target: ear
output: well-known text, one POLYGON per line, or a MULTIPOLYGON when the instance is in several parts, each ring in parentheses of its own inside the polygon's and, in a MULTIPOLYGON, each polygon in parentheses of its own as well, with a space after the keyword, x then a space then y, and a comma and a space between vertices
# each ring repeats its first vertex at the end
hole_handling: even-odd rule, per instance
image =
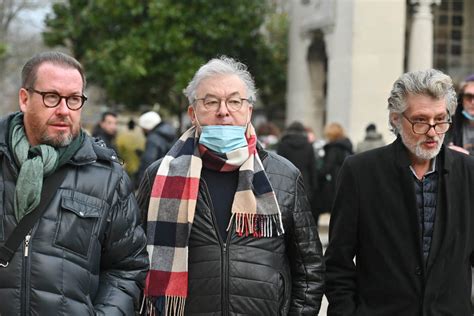
POLYGON ((401 114, 397 113, 390 113, 390 117, 389 115, 391 125, 394 126, 399 126, 400 124, 399 119, 400 121, 401 114))
POLYGON ((193 125, 196 125, 196 115, 194 107, 191 105, 189 105, 187 111, 187 113, 193 125))
POLYGON ((20 109, 22 112, 26 112, 27 111, 28 101, 30 96, 27 90, 23 88, 20 88, 19 93, 19 103, 20 109))

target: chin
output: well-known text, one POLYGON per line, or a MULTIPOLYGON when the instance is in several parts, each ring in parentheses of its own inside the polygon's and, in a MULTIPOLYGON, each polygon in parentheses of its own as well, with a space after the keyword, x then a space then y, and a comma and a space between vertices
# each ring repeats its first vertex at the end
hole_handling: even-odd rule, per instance
POLYGON ((414 154, 417 157, 424 160, 430 160, 434 158, 439 154, 441 147, 441 145, 434 149, 430 150, 423 150, 419 144, 418 146, 416 146, 414 154))
POLYGON ((60 134, 55 136, 55 137, 48 135, 44 137, 43 136, 42 143, 58 148, 59 147, 64 147, 69 146, 73 139, 73 136, 69 133, 66 134, 60 134))

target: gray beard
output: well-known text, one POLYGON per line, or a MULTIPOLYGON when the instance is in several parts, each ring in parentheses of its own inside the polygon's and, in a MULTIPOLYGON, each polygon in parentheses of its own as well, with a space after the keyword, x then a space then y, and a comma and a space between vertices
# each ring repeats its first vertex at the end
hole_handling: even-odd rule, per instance
POLYGON ((69 146, 73 139, 73 135, 69 133, 67 134, 59 134, 59 136, 54 138, 47 135, 43 135, 41 138, 42 143, 45 144, 49 145, 56 148, 61 147, 65 147, 69 146))
POLYGON ((446 134, 442 134, 440 137, 438 134, 438 147, 432 150, 424 150, 421 146, 421 141, 416 144, 414 146, 407 144, 405 140, 406 138, 405 134, 401 128, 400 127, 399 132, 403 143, 408 150, 417 157, 424 160, 430 160, 437 156, 440 152, 445 135, 446 134))

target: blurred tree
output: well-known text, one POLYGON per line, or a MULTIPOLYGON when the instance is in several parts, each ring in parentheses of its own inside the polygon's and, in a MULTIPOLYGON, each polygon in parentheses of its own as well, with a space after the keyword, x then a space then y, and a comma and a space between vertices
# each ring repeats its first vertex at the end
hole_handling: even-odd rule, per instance
POLYGON ((20 71, 25 61, 35 53, 44 49, 41 38, 36 32, 35 27, 39 27, 36 23, 37 10, 46 8, 50 0, 0 0, 0 97, 2 101, 2 106, 0 106, 0 116, 4 115, 10 112, 18 110, 18 90, 20 78, 20 71))
POLYGON ((4 74, 6 67, 5 67, 8 54, 7 55, 9 44, 8 46, 9 41, 8 37, 10 29, 14 20, 23 10, 28 9, 33 9, 39 6, 41 1, 23 0, 0 0, 0 79, 3 79, 4 74))
POLYGON ((84 64, 88 72, 88 78, 106 90, 109 102, 127 104, 131 109, 143 104, 151 105, 157 102, 174 113, 180 113, 186 108, 187 102, 182 94, 182 90, 198 67, 212 57, 225 54, 246 63, 255 77, 264 106, 283 109, 286 86, 286 15, 276 12, 274 1, 241 0, 237 1, 209 0, 124 0, 119 2, 112 0, 69 0, 62 3, 53 4, 53 13, 46 17, 47 30, 43 34, 46 44, 52 46, 60 45, 68 47, 76 58, 84 64))

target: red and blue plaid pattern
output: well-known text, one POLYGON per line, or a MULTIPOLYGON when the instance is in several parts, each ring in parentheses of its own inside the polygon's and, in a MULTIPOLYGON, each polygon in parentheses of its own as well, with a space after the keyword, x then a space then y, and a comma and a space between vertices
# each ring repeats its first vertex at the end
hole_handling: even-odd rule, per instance
POLYGON ((149 314, 184 315, 184 306, 188 288, 188 243, 195 212, 202 166, 224 172, 239 169, 239 180, 232 207, 232 216, 228 230, 235 221, 236 232, 240 235, 259 237, 267 237, 284 234, 280 210, 275 195, 258 156, 256 148, 256 136, 253 126, 249 124, 246 133, 248 145, 225 154, 216 153, 198 143, 198 130, 194 127, 187 130, 169 151, 161 163, 153 183, 147 217, 148 252, 150 259, 150 269, 146 278, 145 293, 147 299, 147 309, 149 314))

